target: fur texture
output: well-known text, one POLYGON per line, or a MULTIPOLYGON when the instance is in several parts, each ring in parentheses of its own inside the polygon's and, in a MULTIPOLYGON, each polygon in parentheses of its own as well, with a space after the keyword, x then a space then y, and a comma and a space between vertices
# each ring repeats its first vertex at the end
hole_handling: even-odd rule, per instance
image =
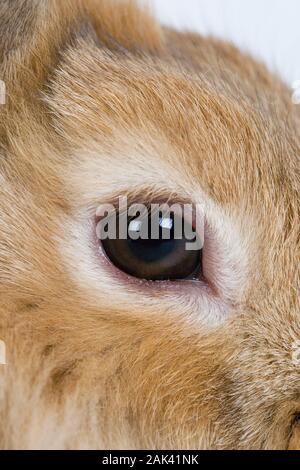
POLYGON ((0 77, 7 85, 7 104, 0 109, 0 337, 7 345, 7 366, 0 366, 0 448, 136 448, 271 449, 300 448, 299 429, 295 418, 300 408, 300 369, 292 358, 293 344, 300 339, 299 271, 300 109, 292 104, 290 91, 261 65, 229 44, 188 33, 180 33, 164 28, 131 1, 87 0, 3 0, 0 5, 0 77), (117 274, 98 252, 93 242, 93 218, 97 206, 122 194, 135 200, 165 197, 205 204, 208 223, 206 237, 208 249, 206 261, 215 291, 212 295, 203 292, 197 285, 140 283, 117 274))

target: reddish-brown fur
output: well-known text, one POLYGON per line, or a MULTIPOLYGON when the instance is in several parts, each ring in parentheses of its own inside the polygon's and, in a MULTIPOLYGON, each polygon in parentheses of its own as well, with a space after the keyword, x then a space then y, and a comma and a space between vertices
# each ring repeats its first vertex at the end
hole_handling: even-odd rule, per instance
POLYGON ((300 409, 300 366, 292 360, 293 344, 300 339, 299 270, 300 116, 288 89, 263 66, 227 43, 165 29, 131 1, 84 0, 22 0, 0 3, 0 77, 7 85, 7 104, 0 107, 0 337, 7 346, 7 366, 0 366, 0 447, 5 448, 149 448, 279 449, 300 447, 299 429, 295 417, 300 409), (230 293, 218 285, 220 298, 225 298, 226 315, 214 323, 209 321, 210 313, 184 290, 127 285, 97 265, 91 240, 92 216, 97 205, 121 194, 129 194, 134 198, 165 194, 198 203, 205 197, 224 223, 225 239, 242 258, 225 274, 243 279, 230 293), (241 251, 225 230, 236 232, 241 251))

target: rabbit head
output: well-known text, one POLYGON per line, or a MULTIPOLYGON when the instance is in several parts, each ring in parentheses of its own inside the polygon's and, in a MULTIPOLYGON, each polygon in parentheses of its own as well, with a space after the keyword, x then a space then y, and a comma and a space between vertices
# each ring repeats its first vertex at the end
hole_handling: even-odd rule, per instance
MULTIPOLYGON (((81 0, 21 0, 0 2, 0 77, 6 87, 6 103, 0 106, 0 338, 6 345, 6 365, 0 365, 0 442, 2 448, 131 448, 280 449, 300 447, 298 420, 300 405, 300 342, 299 267, 300 119, 299 108, 293 104, 290 90, 261 64, 229 44, 190 33, 182 33, 160 26, 149 13, 131 1, 81 0), (201 278, 160 279, 130 274, 110 260, 96 236, 96 209, 102 204, 113 204, 120 195, 133 203, 174 202, 200 207, 204 241, 199 259, 201 278)), ((186 258, 175 269, 189 266, 186 258)), ((139 271, 138 259, 132 269, 139 271)))

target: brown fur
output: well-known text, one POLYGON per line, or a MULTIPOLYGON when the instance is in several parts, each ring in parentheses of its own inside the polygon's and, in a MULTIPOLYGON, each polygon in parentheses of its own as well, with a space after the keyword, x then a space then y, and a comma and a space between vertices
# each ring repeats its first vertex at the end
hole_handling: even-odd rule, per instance
POLYGON ((273 449, 300 448, 299 430, 295 417, 300 408, 300 369, 292 361, 292 343, 300 339, 299 270, 300 116, 287 88, 261 65, 229 44, 188 33, 180 33, 160 27, 149 14, 138 9, 133 2, 98 0, 22 0, 0 2, 0 78, 7 83, 7 104, 0 107, 0 179, 0 338, 6 342, 8 364, 0 367, 0 444, 2 448, 138 448, 273 449), (124 284, 103 267, 95 257, 91 238, 92 214, 99 203, 125 193, 135 197, 166 194, 197 202, 208 200, 217 219, 224 221, 222 231, 232 253, 240 253, 226 277, 239 277, 240 284, 228 293, 221 282, 217 295, 226 307, 226 315, 211 325, 209 311, 190 291, 124 284), (229 230, 235 232, 241 248, 238 252, 229 230))

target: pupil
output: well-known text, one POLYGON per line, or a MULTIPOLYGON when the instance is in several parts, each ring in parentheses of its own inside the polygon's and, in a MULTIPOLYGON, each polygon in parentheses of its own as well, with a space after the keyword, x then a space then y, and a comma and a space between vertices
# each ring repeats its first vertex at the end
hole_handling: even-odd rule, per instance
POLYGON ((182 241, 172 240, 140 240, 142 239, 136 241, 132 240, 127 241, 129 248, 134 256, 146 262, 151 263, 161 260, 171 254, 182 241))

